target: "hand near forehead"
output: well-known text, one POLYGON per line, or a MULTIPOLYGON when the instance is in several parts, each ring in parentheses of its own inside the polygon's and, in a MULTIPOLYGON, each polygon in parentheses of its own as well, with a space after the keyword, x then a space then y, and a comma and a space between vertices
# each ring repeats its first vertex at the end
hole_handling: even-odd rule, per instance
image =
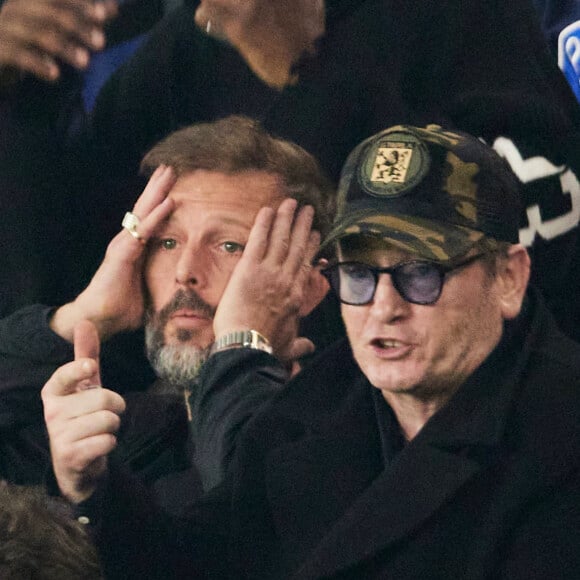
POLYGON ((196 23, 210 34, 227 39, 239 52, 257 76, 274 88, 281 89, 294 81, 291 69, 304 53, 314 53, 316 39, 324 34, 325 23, 324 0, 203 0, 196 13, 196 23))
POLYGON ((72 341, 74 327, 82 320, 89 320, 95 325, 100 339, 104 340, 119 332, 138 328, 142 325, 144 312, 143 280, 143 265, 145 257, 145 241, 173 209, 173 201, 167 196, 175 181, 175 175, 170 167, 160 166, 153 174, 146 187, 134 206, 133 212, 140 220, 137 230, 142 239, 136 239, 126 229, 122 229, 109 244, 103 261, 87 287, 74 301, 58 309, 50 322, 51 329, 66 340, 72 341))
POLYGON ((311 264, 320 244, 320 234, 312 230, 313 208, 307 205, 296 213, 296 200, 288 199, 282 203, 277 211, 263 207, 257 216, 242 256, 236 266, 221 299, 214 318, 214 332, 216 337, 238 330, 257 330, 269 340, 277 357, 286 362, 290 361, 312 350, 313 346, 310 342, 297 337, 299 319, 317 305, 327 291, 327 284, 311 264))
POLYGON ((91 51, 101 50, 105 44, 103 29, 105 22, 117 14, 117 0, 104 0, 98 3, 91 0, 6 0, 0 9, 0 69, 7 67, 17 71, 31 74, 48 81, 55 81, 59 76, 62 62, 82 70, 88 65, 91 51))
POLYGON ((53 468, 61 493, 72 502, 78 503, 90 497, 107 470, 107 456, 116 446, 116 434, 120 425, 120 417, 126 406, 121 396, 100 386, 99 357, 99 339, 94 325, 86 320, 76 325, 74 334, 75 360, 57 369, 43 388, 41 394, 43 402, 45 420, 49 437, 53 468))

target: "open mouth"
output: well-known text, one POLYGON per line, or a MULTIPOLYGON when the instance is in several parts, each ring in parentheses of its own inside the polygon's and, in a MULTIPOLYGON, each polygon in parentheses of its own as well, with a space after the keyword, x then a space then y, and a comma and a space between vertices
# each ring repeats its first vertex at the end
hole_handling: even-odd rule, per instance
POLYGON ((403 343, 399 341, 392 339, 376 339, 372 341, 372 345, 383 349, 388 349, 401 348, 407 346, 403 343))

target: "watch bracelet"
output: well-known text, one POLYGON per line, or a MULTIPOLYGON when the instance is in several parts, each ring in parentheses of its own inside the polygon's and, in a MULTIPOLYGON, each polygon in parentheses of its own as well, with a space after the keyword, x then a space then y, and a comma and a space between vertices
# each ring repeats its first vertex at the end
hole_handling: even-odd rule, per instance
POLYGON ((273 350, 268 339, 256 330, 250 329, 251 330, 236 331, 224 334, 217 338, 211 348, 211 354, 235 348, 248 348, 262 351, 273 355, 273 350))

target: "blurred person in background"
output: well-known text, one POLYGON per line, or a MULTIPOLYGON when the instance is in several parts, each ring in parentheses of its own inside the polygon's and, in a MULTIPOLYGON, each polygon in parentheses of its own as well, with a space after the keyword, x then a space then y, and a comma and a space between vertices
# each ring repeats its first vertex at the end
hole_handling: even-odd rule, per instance
POLYGON ((48 496, 43 487, 19 486, 0 481, 0 577, 15 580, 33 579, 38 580, 103 580, 96 551, 84 525, 72 518, 72 513, 69 505, 58 498, 48 496))

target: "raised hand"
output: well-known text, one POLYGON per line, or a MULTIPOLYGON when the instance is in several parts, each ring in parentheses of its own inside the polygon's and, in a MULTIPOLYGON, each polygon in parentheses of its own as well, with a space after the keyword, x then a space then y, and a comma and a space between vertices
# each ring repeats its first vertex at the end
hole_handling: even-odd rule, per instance
POLYGON ((6 0, 0 9, 0 68, 11 68, 24 73, 29 73, 48 81, 54 81, 59 77, 61 64, 66 63, 79 69, 84 69, 89 63, 91 51, 101 50, 105 45, 104 24, 117 13, 117 0, 104 0, 96 2, 92 0, 6 0))
POLYGON ((293 81, 291 68, 304 53, 313 52, 316 39, 324 34, 325 23, 324 0, 202 0, 196 14, 196 23, 210 34, 227 39, 240 53, 255 73, 270 86, 280 89, 293 81))
POLYGON ((108 246, 104 260, 87 287, 74 301, 58 309, 49 324, 55 332, 67 340, 72 341, 73 329, 80 320, 90 320, 95 326, 101 341, 121 331, 134 329, 141 326, 144 312, 144 303, 142 287, 142 268, 145 255, 146 242, 160 222, 164 220, 173 209, 173 201, 167 196, 176 179, 173 170, 167 166, 160 166, 154 173, 135 205, 132 213, 140 219, 137 231, 141 239, 134 238, 126 229, 122 229, 113 239, 108 246))
POLYGON ((62 494, 71 501, 77 503, 90 497, 107 469, 107 456, 116 446, 116 433, 120 425, 120 417, 126 406, 121 396, 100 386, 99 361, 99 339, 96 329, 92 323, 84 321, 76 325, 74 334, 75 360, 59 368, 44 386, 41 394, 44 406, 44 413, 49 439, 54 472, 62 494))
POLYGON ((268 338, 274 350, 274 354, 284 361, 290 361, 314 349, 311 342, 297 337, 299 317, 308 313, 322 298, 327 290, 327 285, 320 273, 314 270, 311 264, 320 243, 320 234, 312 230, 313 208, 309 206, 301 208, 295 218, 297 202, 293 199, 285 199, 276 211, 270 208, 262 208, 257 216, 242 256, 236 266, 218 306, 214 320, 214 332, 216 337, 238 330, 255 329, 268 338))

